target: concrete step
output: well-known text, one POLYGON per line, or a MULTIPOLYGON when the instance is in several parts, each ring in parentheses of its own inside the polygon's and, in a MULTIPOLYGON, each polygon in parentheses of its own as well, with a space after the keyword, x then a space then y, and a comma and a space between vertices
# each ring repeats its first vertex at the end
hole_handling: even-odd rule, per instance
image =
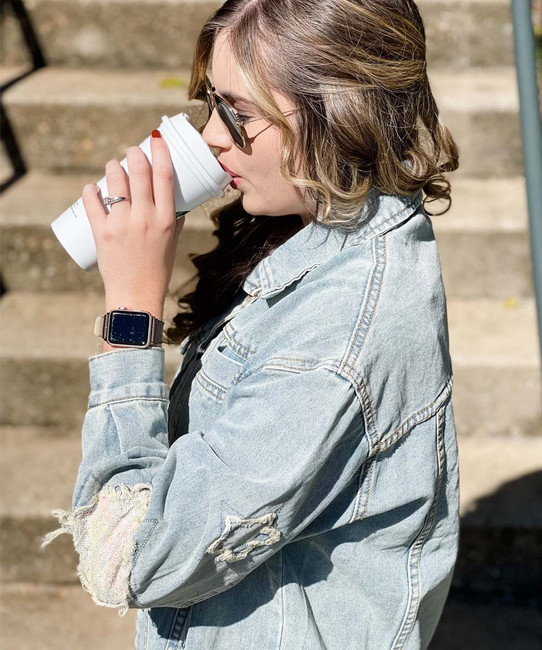
MULTIPOLYGON (((125 617, 119 617, 114 610, 95 605, 89 596, 79 586, 33 585, 20 583, 3 585, 1 606, 2 628, 2 638, 6 648, 16 648, 20 650, 56 650, 70 648, 83 650, 132 650, 134 643, 136 610, 130 610, 125 617), (32 625, 27 624, 30 618, 32 625)), ((477 650, 539 650, 542 631, 538 610, 533 607, 519 607, 509 603, 488 603, 486 599, 472 602, 457 601, 452 593, 446 604, 429 650, 463 650, 473 648, 477 650)))
POLYGON ((459 438, 460 488, 461 512, 460 549, 452 584, 457 596, 462 597, 478 594, 482 603, 498 598, 504 602, 527 605, 535 602, 542 606, 540 587, 542 583, 542 511, 540 507, 540 495, 542 491, 542 427, 538 427, 538 437, 527 438, 513 437, 459 438))
MULTIPOLYGON (((29 63, 23 64, 16 66, 8 66, 2 65, 0 68, 0 85, 2 88, 9 84, 16 83, 18 79, 27 74, 31 71, 32 67, 29 63)), ((8 150, 5 140, 5 133, 3 133, 0 145, 0 186, 9 181, 12 177, 14 173, 14 166, 10 158, 8 150)))
MULTIPOLYGON (((163 114, 171 115, 185 111, 198 123, 202 120, 202 104, 196 100, 188 101, 186 92, 189 76, 188 70, 179 70, 174 74, 178 81, 170 85, 171 72, 166 70, 147 71, 105 70, 69 70, 58 68, 43 68, 8 89, 4 96, 4 103, 29 168, 70 173, 80 171, 91 172, 99 178, 103 175, 105 162, 112 157, 123 159, 128 146, 141 143, 160 122, 163 114)), ((522 174, 522 162, 515 69, 509 68, 476 68, 455 72, 433 71, 430 75, 431 84, 440 109, 442 122, 449 127, 461 151, 461 166, 456 175, 473 178, 518 176, 522 174)))
POLYGON ((8 180, 12 176, 13 172, 13 167, 12 165, 3 140, 0 144, 0 184, 2 184, 8 180))
MULTIPOLYGON (((61 175, 33 170, 2 194, 0 220, 1 238, 0 245, 4 282, 8 291, 29 292, 100 291, 103 287, 100 273, 96 270, 88 272, 81 269, 66 252, 51 229, 51 223, 79 197, 84 184, 100 180, 91 174, 71 174, 61 175)), ((188 255, 206 252, 216 246, 217 240, 213 233, 215 227, 209 215, 218 206, 229 202, 240 193, 228 186, 224 199, 211 199, 188 214, 180 237, 171 287, 175 289, 197 272, 188 255)))
MULTIPOLYGON (((480 179, 452 178, 452 206, 449 212, 432 218, 440 253, 447 296, 457 298, 488 298, 529 297, 533 295, 533 287, 524 180, 520 178, 508 179, 480 179)), ((89 174, 51 174, 41 171, 31 171, 2 195, 0 222, 1 234, 0 245, 4 282, 9 292, 96 291, 103 287, 98 271, 88 272, 82 271, 61 246, 50 227, 51 222, 76 200, 85 184, 99 179, 89 174)), ((171 287, 177 287, 197 271, 187 254, 207 252, 216 246, 217 240, 213 234, 214 226, 209 215, 212 210, 233 200, 239 193, 228 187, 225 199, 214 199, 188 214, 180 241, 171 287)), ((444 201, 427 205, 430 212, 438 213, 446 207, 444 201)))
MULTIPOLYGON (((88 403, 88 357, 101 351, 100 342, 92 333, 95 317, 103 311, 104 300, 101 294, 78 295, 72 292, 60 294, 35 294, 7 293, 0 303, 3 331, 0 344, 1 386, 3 396, 2 423, 23 426, 58 426, 66 429, 81 425, 88 403), (29 392, 34 398, 29 402, 29 392)), ((457 429, 461 435, 526 434, 538 435, 542 430, 540 366, 534 299, 502 301, 450 299, 448 303, 450 342, 454 372, 454 401, 457 429)), ((180 360, 175 346, 166 346, 167 372, 168 381, 172 378, 180 360)), ((165 319, 169 323, 178 310, 176 302, 170 294, 166 299, 165 319)))
POLYGON ((136 618, 136 610, 129 610, 125 617, 119 617, 116 610, 95 605, 88 593, 84 592, 80 585, 35 585, 26 583, 12 584, 3 583, 1 593, 0 609, 1 619, 1 645, 4 650, 14 649, 21 650, 65 650, 69 649, 88 650, 133 650, 134 646, 136 618))
MULTIPOLYGON (((161 68, 175 70, 184 67, 190 67, 198 34, 206 19, 223 3, 217 0, 134 0, 118 2, 104 2, 100 0, 34 0, 26 4, 46 60, 50 65, 74 68, 96 67, 105 68, 146 69, 161 68)), ((18 24, 10 11, 6 10, 1 30, 2 42, 1 55, 7 66, 24 60, 25 51, 20 42, 18 24)))
POLYGON ((32 65, 28 63, 21 63, 23 64, 11 66, 3 64, 0 68, 0 86, 3 86, 11 82, 15 82, 18 78, 28 73, 32 70, 32 65))
POLYGON ((67 172, 88 171, 98 179, 103 176, 106 160, 115 157, 120 160, 125 157, 127 147, 141 143, 160 123, 162 116, 186 112, 196 121, 204 105, 198 101, 188 101, 186 91, 189 79, 188 72, 183 70, 176 73, 174 83, 170 84, 171 75, 170 71, 70 70, 49 67, 40 69, 11 87, 4 95, 4 104, 29 168, 67 172))
MULTIPOLYGON (((59 527, 56 519, 49 514, 52 509, 60 508, 70 510, 72 494, 81 457, 80 426, 64 434, 53 428, 4 426, 1 433, 2 449, 0 478, 3 498, 0 506, 2 543, 2 578, 3 582, 54 583, 73 583, 78 581, 76 570, 77 558, 70 535, 62 535, 42 550, 40 546, 44 534, 59 527)), ((535 552, 524 541, 542 533, 542 514, 537 501, 542 482, 542 436, 535 438, 524 437, 508 438, 496 437, 482 440, 459 437, 460 471, 460 507, 462 519, 462 541, 464 549, 454 583, 462 588, 466 584, 488 592, 493 582, 485 574, 489 567, 485 562, 494 552, 495 538, 507 531, 509 546, 511 541, 515 548, 523 542, 523 552, 518 559, 531 570, 535 552), (477 541, 476 552, 472 553, 472 538, 477 541)), ((514 574, 501 565, 501 575, 510 589, 514 582, 514 574)), ((534 575, 522 576, 522 585, 533 584, 534 575)))
POLYGON ((59 508, 71 510, 71 496, 81 458, 80 440, 73 435, 59 435, 58 430, 2 427, 1 436, 2 446, 1 469, 2 502, 0 506, 2 524, 1 529, 3 556, 1 571, 3 582, 20 581, 31 583, 72 583, 78 581, 76 569, 77 555, 74 550, 72 537, 64 534, 57 539, 58 547, 51 553, 39 547, 46 533, 57 528, 56 519, 50 515, 51 504, 58 503, 59 508))
POLYGON ((451 299, 448 303, 448 314, 451 352, 454 375, 453 399, 457 430, 462 435, 530 434, 539 436, 542 432, 542 416, 540 362, 535 302, 531 299, 515 299, 503 300, 479 299, 473 300, 451 299))
MULTIPOLYGON (((75 293, 43 294, 7 293, 0 303, 0 312, 3 334, 0 346, 0 381, 3 397, 1 422, 7 424, 56 426, 65 429, 82 424, 88 396, 88 357, 102 352, 102 341, 93 334, 94 321, 104 310, 104 291, 79 295, 75 293), (37 391, 30 403, 28 399, 29 391, 37 391)), ((175 346, 164 346, 166 355, 166 381, 171 382, 182 360, 175 346)), ((165 300, 164 319, 167 327, 172 325, 171 319, 179 311, 175 300, 169 293, 165 300)))
MULTIPOLYGON (((442 270, 447 296, 451 298, 522 298, 533 296, 533 279, 531 262, 525 181, 523 177, 478 179, 450 177, 452 188, 452 204, 450 210, 444 214, 431 217, 441 259, 442 270)), ((439 212, 447 206, 444 201, 427 204, 426 209, 433 214, 439 212)))
MULTIPOLYGON (((191 65, 197 35, 208 17, 222 3, 217 1, 155 0, 105 3, 101 0, 34 0, 26 4, 46 58, 50 65, 76 68, 89 67, 140 69, 163 67, 174 70, 191 65)), ((426 0, 417 1, 426 29, 429 62, 431 67, 462 68, 478 66, 509 65, 513 63, 512 27, 508 4, 505 0, 426 0)), ((20 37, 20 29, 7 7, 2 25, 1 34, 2 47, 0 51, 7 66, 23 61, 26 53, 20 37)))
POLYGON ((440 119, 449 129, 459 148, 460 154, 460 167, 455 175, 473 178, 490 177, 516 177, 523 174, 523 167, 519 118, 519 104, 516 74, 514 67, 507 68, 472 68, 465 71, 442 71, 429 73, 430 82, 440 113, 440 119))
POLYGON ((23 31, 19 22, 15 16, 11 2, 6 2, 2 4, 2 10, 0 14, 0 59, 3 67, 11 68, 24 65, 32 65, 32 57, 25 41, 23 31))

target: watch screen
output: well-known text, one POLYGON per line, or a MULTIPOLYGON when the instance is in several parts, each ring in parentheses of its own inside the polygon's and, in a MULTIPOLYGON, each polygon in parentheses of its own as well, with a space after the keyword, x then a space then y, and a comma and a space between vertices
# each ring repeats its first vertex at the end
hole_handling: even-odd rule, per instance
POLYGON ((112 312, 111 317, 109 343, 114 344, 139 345, 143 346, 147 343, 149 331, 150 318, 148 314, 129 312, 125 313, 121 312, 112 312))

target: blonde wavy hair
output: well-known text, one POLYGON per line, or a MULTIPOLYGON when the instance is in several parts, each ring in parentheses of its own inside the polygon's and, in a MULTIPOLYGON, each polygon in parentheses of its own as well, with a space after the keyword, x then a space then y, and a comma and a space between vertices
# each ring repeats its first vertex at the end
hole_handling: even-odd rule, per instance
MULTIPOLYGON (((242 80, 264 117, 277 127, 282 137, 280 170, 285 179, 301 189, 319 208, 316 219, 346 231, 359 229, 363 206, 373 186, 385 194, 408 195, 423 189, 426 212, 429 203, 443 199, 449 204, 439 215, 448 211, 451 204, 451 186, 444 174, 458 169, 459 150, 448 128, 442 123, 427 75, 425 29, 415 0, 319 0, 317 6, 313 0, 227 0, 204 24, 197 41, 188 95, 190 99, 200 98, 217 34, 225 30, 242 80), (275 103, 272 90, 286 96, 300 109, 288 121, 275 103)), ((300 215, 255 218, 245 212, 239 198, 211 216, 219 243, 211 252, 190 257, 198 270, 196 290, 178 299, 178 305, 186 308, 173 319, 176 326, 166 331, 169 341, 176 344, 210 317, 226 309, 248 274, 260 260, 302 227, 300 215)))

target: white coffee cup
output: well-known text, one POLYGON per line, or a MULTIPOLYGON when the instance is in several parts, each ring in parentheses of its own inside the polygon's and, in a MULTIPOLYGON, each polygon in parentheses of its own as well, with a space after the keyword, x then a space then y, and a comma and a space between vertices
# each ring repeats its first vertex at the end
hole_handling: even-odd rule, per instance
MULTIPOLYGON (((179 217, 212 198, 224 196, 224 190, 233 179, 219 164, 212 152, 195 127, 190 123, 188 115, 181 113, 172 117, 162 116, 162 123, 158 129, 168 146, 174 174, 174 192, 176 216, 179 217)), ((51 224, 54 234, 68 253, 81 268, 88 271, 97 267, 97 251, 89 220, 81 197, 51 224)), ((152 157, 149 136, 139 145, 152 166, 152 157)), ((101 191, 102 197, 110 196, 105 175, 96 183, 101 191)), ((128 173, 127 158, 119 162, 128 173)), ((104 205, 105 210, 110 213, 110 206, 104 205)))

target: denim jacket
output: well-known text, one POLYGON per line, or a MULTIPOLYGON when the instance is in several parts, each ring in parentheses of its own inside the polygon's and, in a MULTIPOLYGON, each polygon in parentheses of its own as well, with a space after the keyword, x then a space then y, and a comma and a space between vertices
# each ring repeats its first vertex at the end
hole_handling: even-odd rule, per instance
POLYGON ((433 228, 418 195, 392 196, 373 191, 355 231, 346 232, 317 220, 304 227, 257 264, 246 279, 232 307, 191 334, 178 348, 184 359, 168 392, 163 348, 123 349, 89 357, 90 394, 82 432, 82 459, 73 493, 72 511, 53 510, 62 527, 45 536, 42 547, 63 531, 71 534, 79 557, 78 576, 95 603, 124 612, 137 608, 136 650, 338 650, 427 648, 448 593, 457 554, 459 526, 459 491, 456 435, 451 400, 452 379, 445 297, 433 228), (168 444, 168 424, 178 439, 168 444))

